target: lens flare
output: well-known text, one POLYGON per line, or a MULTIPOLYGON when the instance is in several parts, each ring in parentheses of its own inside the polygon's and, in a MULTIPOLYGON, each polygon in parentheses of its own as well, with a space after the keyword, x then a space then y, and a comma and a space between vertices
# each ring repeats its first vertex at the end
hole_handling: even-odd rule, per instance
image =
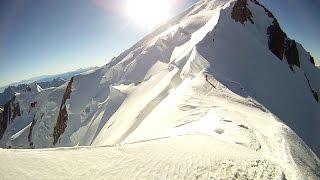
POLYGON ((169 0, 127 0, 127 14, 129 19, 136 24, 149 27, 153 27, 162 23, 166 22, 169 17, 170 13, 171 4, 170 4, 169 0))

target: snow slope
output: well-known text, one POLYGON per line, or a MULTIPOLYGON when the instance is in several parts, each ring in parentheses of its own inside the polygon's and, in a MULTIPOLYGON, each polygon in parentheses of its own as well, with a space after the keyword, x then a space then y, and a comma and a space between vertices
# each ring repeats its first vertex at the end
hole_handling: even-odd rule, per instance
POLYGON ((67 179, 71 177, 75 179, 177 179, 209 179, 248 178, 281 179, 286 177, 280 167, 270 160, 239 146, 235 147, 229 146, 230 144, 213 137, 202 135, 185 135, 170 138, 166 138, 140 143, 136 143, 120 146, 106 147, 62 149, 34 151, 30 151, 20 150, 0 151, 1 155, 5 157, 2 161, 8 163, 1 163, 4 179, 53 179, 67 179), (238 151, 244 152, 240 157, 238 151))
POLYGON ((55 176, 60 179, 76 178, 107 179, 145 178, 166 179, 210 179, 320 179, 320 173, 320 142, 320 106, 319 102, 320 86, 320 70, 316 68, 309 53, 305 51, 301 45, 286 36, 271 13, 255 0, 202 0, 150 34, 101 68, 73 77, 69 82, 58 88, 41 89, 35 83, 29 92, 19 94, 5 106, 0 124, 1 146, 13 148, 38 148, 71 147, 67 148, 24 150, 13 150, 1 149, 0 171, 4 179, 49 179, 55 176))

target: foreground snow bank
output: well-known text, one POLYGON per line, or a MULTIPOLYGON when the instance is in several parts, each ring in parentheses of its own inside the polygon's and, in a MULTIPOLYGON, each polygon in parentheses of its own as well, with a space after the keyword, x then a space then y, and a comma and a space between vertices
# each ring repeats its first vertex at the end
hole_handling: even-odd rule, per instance
MULTIPOLYGON (((226 80, 221 80, 235 91, 243 91, 240 97, 211 76, 206 76, 201 73, 192 79, 185 80, 175 91, 170 93, 147 114, 143 121, 133 128, 127 129, 123 125, 119 131, 125 130, 126 136, 121 137, 115 144, 103 146, 25 150, 16 150, 4 149, 0 150, 0 173, 4 179, 50 179, 54 177, 58 179, 107 179, 125 179, 129 177, 135 179, 255 179, 319 179, 320 173, 320 161, 315 155, 293 131, 262 106, 249 97, 243 97, 246 93, 239 84, 226 80)), ((125 87, 116 87, 124 91, 125 87)))
POLYGON ((50 179, 54 177, 57 179, 67 179, 71 177, 74 179, 129 179, 166 179, 228 179, 232 178, 241 179, 249 178, 276 179, 284 179, 285 175, 280 167, 267 157, 261 157, 259 154, 249 151, 241 146, 232 146, 216 138, 200 134, 198 135, 187 135, 148 141, 144 142, 106 147, 89 147, 31 150, 15 151, 17 150, 1 150, 1 170, 5 179, 50 179))
POLYGON ((6 106, 3 114, 5 118, 0 123, 0 146, 15 148, 41 148, 75 146, 70 148, 27 150, 1 150, 1 174, 7 179, 48 179, 54 176, 58 178, 123 179, 148 179, 152 178, 165 179, 198 179, 320 179, 320 162, 315 153, 319 153, 320 143, 320 105, 318 95, 320 91, 320 72, 310 60, 311 56, 297 43, 285 37, 272 14, 254 0, 214 0, 204 0, 197 3, 178 17, 149 35, 106 65, 94 71, 77 76, 63 86, 56 88, 29 92, 19 95, 6 106), (283 35, 283 41, 277 42, 276 34, 283 35), (58 133, 54 133, 54 127, 58 127, 58 133), (89 145, 94 147, 77 147, 89 145))

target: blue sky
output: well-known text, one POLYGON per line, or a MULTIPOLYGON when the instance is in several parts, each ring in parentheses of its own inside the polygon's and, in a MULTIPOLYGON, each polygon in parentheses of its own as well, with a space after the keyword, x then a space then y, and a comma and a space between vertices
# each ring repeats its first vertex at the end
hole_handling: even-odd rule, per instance
MULTIPOLYGON (((55 74, 81 68, 81 67, 98 66, 105 64, 114 56, 128 48, 144 36, 150 30, 139 27, 135 24, 129 23, 128 19, 124 17, 123 6, 125 0, 0 0, 0 86, 16 81, 46 74, 55 74)), ((261 0, 277 17, 282 27, 288 34, 291 37, 302 43, 307 50, 317 59, 320 59, 320 38, 319 34, 320 30, 320 13, 318 12, 320 8, 320 0, 261 0)), ((195 0, 180 0, 172 14, 175 14, 191 5, 195 0)))

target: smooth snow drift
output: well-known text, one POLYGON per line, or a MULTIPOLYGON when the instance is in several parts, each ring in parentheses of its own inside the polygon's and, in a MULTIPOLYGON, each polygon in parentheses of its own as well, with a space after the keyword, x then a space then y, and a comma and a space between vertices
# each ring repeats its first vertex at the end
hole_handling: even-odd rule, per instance
POLYGON ((17 95, 5 105, 0 123, 0 145, 5 148, 15 149, 0 149, 0 173, 4 179, 50 179, 54 177, 61 179, 135 179, 320 179, 320 173, 320 128, 320 70, 315 66, 309 53, 305 51, 301 45, 287 37, 272 14, 255 0, 202 0, 146 37, 101 68, 73 77, 69 82, 57 88, 41 89, 35 84, 30 90, 17 95), (16 150, 19 148, 56 148, 50 149, 16 150))

